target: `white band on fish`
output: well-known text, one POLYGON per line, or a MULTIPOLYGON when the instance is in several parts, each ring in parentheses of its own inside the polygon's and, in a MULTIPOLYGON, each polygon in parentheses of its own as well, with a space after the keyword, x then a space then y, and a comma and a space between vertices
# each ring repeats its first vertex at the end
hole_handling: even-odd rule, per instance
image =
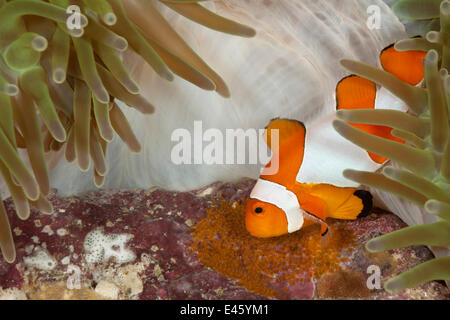
POLYGON ((296 195, 292 192, 282 185, 263 179, 258 179, 258 180, 251 193, 250 198, 256 199, 276 206, 285 212, 287 220, 289 233, 295 232, 301 228, 304 222, 303 217, 304 212, 301 208, 296 195))

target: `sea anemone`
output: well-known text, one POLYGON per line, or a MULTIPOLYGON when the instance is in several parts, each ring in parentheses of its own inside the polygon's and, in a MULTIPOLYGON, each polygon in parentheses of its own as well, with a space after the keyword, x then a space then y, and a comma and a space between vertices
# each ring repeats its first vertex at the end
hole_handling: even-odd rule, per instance
POLYGON ((394 12, 404 24, 408 33, 412 36, 419 35, 423 37, 430 31, 440 31, 439 7, 442 0, 433 0, 425 1, 419 0, 413 1, 391 0, 386 0, 386 2, 390 4, 394 12))
MULTIPOLYGON (((142 87, 141 94, 164 109, 157 109, 153 116, 143 116, 130 107, 122 109, 142 146, 142 153, 132 155, 118 138, 109 145, 106 157, 110 169, 103 188, 148 188, 157 186, 172 190, 185 191, 199 188, 217 181, 237 181, 243 177, 258 178, 263 161, 242 164, 237 162, 237 147, 232 163, 218 162, 208 157, 207 148, 220 143, 219 139, 206 138, 209 129, 222 133, 224 145, 222 155, 229 155, 225 143, 227 131, 241 129, 241 134, 234 138, 235 142, 244 140, 247 129, 263 129, 273 117, 296 119, 305 123, 316 150, 307 153, 312 167, 302 166, 302 178, 313 182, 329 180, 336 185, 355 186, 338 174, 349 164, 363 170, 374 170, 379 167, 372 164, 365 153, 338 135, 330 124, 335 115, 335 103, 334 94, 336 83, 346 75, 345 71, 337 67, 339 59, 349 57, 369 63, 376 63, 379 51, 396 41, 407 36, 404 27, 386 4, 380 0, 352 0, 344 1, 310 0, 306 1, 290 0, 263 1, 259 0, 216 0, 203 4, 216 13, 251 26, 258 32, 253 39, 244 39, 211 32, 164 7, 158 9, 184 39, 207 61, 213 61, 215 69, 226 81, 232 94, 231 99, 224 99, 211 91, 198 90, 190 83, 176 78, 171 84, 156 76, 138 59, 126 55, 128 64, 133 67, 131 75, 142 87), (179 141, 172 135, 180 129, 189 132, 192 141, 189 145, 192 164, 177 164, 172 161, 172 152, 179 141), (382 19, 380 30, 367 28, 368 7, 374 5, 379 6, 382 19), (203 131, 194 132, 194 121, 201 121, 203 131), (166 94, 174 86, 178 89, 166 94), (332 142, 324 144, 324 139, 332 142), (196 159, 204 160, 197 164, 196 159)), ((61 161, 50 173, 52 184, 61 195, 69 195, 95 189, 90 174, 80 174, 75 165, 61 161)), ((378 95, 390 107, 401 106, 389 93, 378 95)), ((252 146, 246 142, 244 147, 239 149, 239 157, 243 154, 248 158, 252 146)), ((265 142, 257 151, 265 153, 265 142)))
MULTIPOLYGON (((116 132, 131 151, 139 152, 141 147, 120 107, 116 103, 115 98, 144 114, 154 113, 154 106, 140 94, 140 88, 131 76, 122 59, 122 54, 134 53, 150 65, 154 73, 169 81, 174 79, 174 73, 201 88, 216 91, 223 97, 229 97, 229 91, 225 83, 184 41, 158 11, 157 5, 166 6, 193 21, 215 30, 250 38, 255 33, 253 29, 214 14, 195 1, 169 0, 160 2, 140 0, 84 0, 80 1, 58 0, 41 1, 37 0, 0 0, 0 105, 3 113, 0 122, 0 173, 14 202, 18 216, 26 220, 30 214, 30 204, 44 213, 52 213, 52 206, 46 199, 50 189, 47 159, 51 153, 64 149, 66 161, 76 161, 80 170, 86 171, 92 166, 95 186, 101 186, 108 171, 105 156, 107 146, 116 132), (20 149, 24 149, 29 157, 22 157, 20 149)), ((1 202, 0 207, 0 248, 6 261, 11 262, 15 260, 15 249, 5 209, 1 202)))
MULTIPOLYGON (((440 31, 429 31, 425 39, 417 38, 400 41, 394 46, 397 51, 419 50, 427 51, 424 66, 425 81, 422 87, 415 87, 403 82, 387 72, 360 62, 345 60, 340 62, 348 71, 373 81, 388 89, 407 104, 409 112, 395 116, 383 110, 371 110, 339 111, 337 115, 339 119, 334 122, 335 129, 343 136, 364 149, 386 157, 392 161, 392 166, 387 166, 379 173, 350 170, 344 171, 344 176, 351 180, 385 192, 374 191, 392 211, 399 215, 410 227, 373 239, 366 244, 368 251, 377 252, 413 245, 426 245, 447 255, 450 247, 450 124, 450 77, 448 73, 450 66, 450 46, 447 38, 450 30, 450 1, 399 0, 393 7, 400 17, 412 20, 440 18, 440 31), (366 123, 393 127, 392 134, 406 141, 404 144, 372 136, 350 126, 346 121, 353 123, 366 123), (401 203, 388 193, 410 201, 414 205, 401 203)), ((450 256, 442 256, 417 266, 410 270, 399 275, 385 283, 385 290, 392 292, 397 291, 433 280, 450 280, 450 256)))

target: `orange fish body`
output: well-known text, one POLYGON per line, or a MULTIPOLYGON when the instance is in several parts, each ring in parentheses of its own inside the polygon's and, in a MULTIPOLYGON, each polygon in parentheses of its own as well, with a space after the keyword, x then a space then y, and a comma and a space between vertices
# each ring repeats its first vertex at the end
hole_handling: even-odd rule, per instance
MULTIPOLYGON (((267 129, 268 134, 273 130, 279 130, 280 143, 278 151, 272 150, 279 153, 279 171, 273 175, 267 175, 263 172, 253 189, 247 204, 246 219, 246 227, 250 234, 257 237, 272 237, 294 232, 304 227, 317 223, 321 224, 322 235, 326 234, 328 230, 326 222, 327 217, 342 219, 355 219, 360 215, 364 215, 370 212, 372 204, 370 193, 363 191, 358 191, 354 188, 342 188, 327 184, 306 184, 295 181, 302 162, 306 130, 302 123, 294 120, 276 119, 271 122, 267 129)), ((272 141, 266 137, 267 141, 272 141)), ((270 162, 266 168, 270 167, 270 162)))
MULTIPOLYGON (((248 232, 255 237, 267 238, 291 233, 313 224, 320 224, 322 236, 328 233, 326 218, 352 220, 369 214, 372 208, 372 196, 368 191, 339 187, 330 184, 316 183, 302 183, 297 181, 297 176, 303 161, 305 146, 306 129, 303 123, 295 120, 281 119, 274 119, 267 125, 265 138, 274 155, 273 159, 279 159, 278 170, 275 174, 268 174, 268 168, 272 167, 270 162, 263 171, 252 191, 247 204, 245 221, 248 232), (278 130, 279 140, 278 148, 271 149, 271 136, 272 130, 278 130)), ((361 77, 352 75, 341 80, 338 84, 336 90, 337 109, 375 109, 376 84, 361 77)), ((395 76, 414 85, 420 82, 423 77, 423 68, 416 66, 421 64, 426 53, 418 51, 400 52, 396 51, 392 45, 381 52, 380 58, 383 68, 395 76)), ((351 124, 359 129, 386 139, 402 141, 391 135, 392 128, 382 126, 363 124, 351 124)), ((384 163, 387 159, 375 154, 368 152, 371 160, 380 164, 384 163)))

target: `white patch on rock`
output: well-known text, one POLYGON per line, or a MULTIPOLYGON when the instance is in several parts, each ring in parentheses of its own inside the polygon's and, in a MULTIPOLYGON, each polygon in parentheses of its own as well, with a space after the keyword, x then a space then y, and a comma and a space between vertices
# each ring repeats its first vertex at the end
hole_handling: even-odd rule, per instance
POLYGON ((110 282, 103 280, 96 285, 95 292, 99 295, 105 298, 113 300, 117 300, 119 295, 120 289, 114 284, 110 282))
POLYGON ((114 225, 114 223, 110 221, 107 221, 106 226, 109 227, 113 227, 114 225))
POLYGON ((16 236, 20 236, 22 234, 22 230, 18 227, 14 228, 13 230, 16 236))
POLYGON ((157 263, 154 267, 154 268, 153 272, 156 277, 157 277, 158 281, 163 281, 165 280, 162 269, 161 268, 157 263))
POLYGON ((68 265, 70 262, 70 256, 67 256, 65 257, 61 260, 61 262, 63 265, 68 265))
POLYGON ((30 255, 32 252, 34 248, 34 245, 32 244, 28 245, 27 245, 24 250, 26 251, 24 252, 28 255, 30 255))
POLYGON ((130 297, 135 296, 139 294, 143 291, 143 282, 139 274, 140 270, 139 265, 129 265, 119 269, 117 273, 117 279, 124 291, 124 292, 128 292, 130 297))
POLYGON ((67 229, 63 228, 58 228, 56 232, 58 236, 65 236, 69 234, 69 231, 67 229))
POLYGON ((213 187, 209 187, 207 188, 200 193, 199 192, 198 197, 204 197, 213 193, 214 189, 213 187))
POLYGON ((41 232, 43 233, 47 233, 50 236, 54 234, 54 232, 51 228, 50 225, 46 225, 42 230, 41 232))
POLYGON ((190 291, 192 288, 192 287, 191 283, 190 283, 186 281, 182 281, 178 284, 177 289, 185 293, 190 291))
POLYGON ((116 263, 122 264, 134 261, 136 257, 135 253, 129 249, 126 248, 126 243, 131 239, 132 235, 128 234, 104 234, 102 229, 97 228, 86 235, 84 242, 85 255, 86 261, 90 264, 105 262, 108 262, 110 258, 115 258, 116 263))
POLYGON ((0 288, 0 300, 27 300, 27 298, 25 292, 17 288, 12 288, 4 289, 0 288))
POLYGON ((55 258, 45 249, 39 246, 34 249, 34 252, 32 256, 26 257, 23 258, 24 263, 29 267, 33 267, 40 270, 49 271, 53 270, 57 265, 57 262, 55 258))

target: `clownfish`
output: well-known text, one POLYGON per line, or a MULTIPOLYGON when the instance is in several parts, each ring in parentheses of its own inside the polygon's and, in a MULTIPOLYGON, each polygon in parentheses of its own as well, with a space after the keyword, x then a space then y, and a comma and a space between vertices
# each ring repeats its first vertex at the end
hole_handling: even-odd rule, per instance
MULTIPOLYGON (((373 204, 371 192, 350 187, 340 187, 325 183, 302 183, 296 180, 304 158, 307 129, 301 121, 286 119, 273 119, 266 128, 265 139, 273 154, 272 160, 265 167, 251 192, 246 208, 245 222, 247 231, 253 236, 263 238, 273 237, 291 233, 313 224, 320 224, 322 237, 326 235, 329 229, 325 219, 330 218, 352 220, 366 216, 371 212, 373 204), (278 130, 279 140, 277 151, 271 148, 271 130, 278 130), (271 163, 276 155, 279 162, 278 171, 274 174, 267 174, 267 169, 271 167, 271 163)), ((381 52, 380 58, 383 69, 400 79, 414 85, 420 83, 424 76, 423 69, 423 61, 427 52, 417 51, 398 52, 392 44, 381 52)), ((377 90, 375 82, 353 75, 344 78, 336 85, 336 109, 374 109, 377 90)), ((377 136, 396 141, 405 142, 391 134, 392 128, 383 126, 350 123, 359 129, 377 136)), ((387 159, 368 151, 369 160, 382 165, 387 159)))

